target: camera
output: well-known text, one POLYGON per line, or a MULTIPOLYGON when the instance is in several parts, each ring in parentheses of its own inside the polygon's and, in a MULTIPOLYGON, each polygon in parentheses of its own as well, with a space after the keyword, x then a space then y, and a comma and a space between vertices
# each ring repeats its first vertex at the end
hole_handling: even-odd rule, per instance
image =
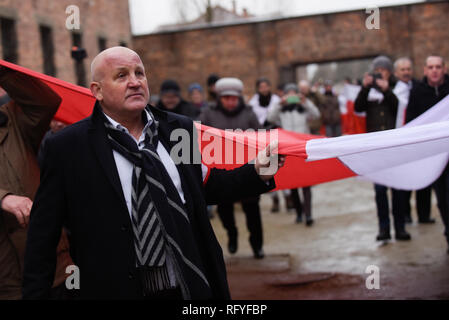
POLYGON ((374 77, 373 78, 372 87, 376 89, 380 90, 380 89, 377 84, 376 81, 378 79, 382 79, 382 74, 380 73, 370 73, 370 76, 374 77))

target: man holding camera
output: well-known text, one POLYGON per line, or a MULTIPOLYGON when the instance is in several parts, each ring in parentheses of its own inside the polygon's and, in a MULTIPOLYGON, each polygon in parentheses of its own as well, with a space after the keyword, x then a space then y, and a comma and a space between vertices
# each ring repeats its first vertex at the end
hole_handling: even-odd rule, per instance
MULTIPOLYGON (((378 56, 372 61, 371 73, 365 73, 363 80, 362 87, 355 101, 355 112, 366 112, 366 122, 367 132, 372 132, 393 129, 395 128, 398 106, 398 99, 395 95, 392 90, 394 88, 393 65, 390 59, 385 56, 378 56)), ((390 230, 389 205, 386 186, 375 184, 375 197, 379 222, 379 233, 377 237, 377 241, 383 241, 391 239, 390 230)), ((411 235, 405 231, 405 223, 403 214, 400 210, 400 203, 397 190, 392 189, 392 211, 394 219, 395 237, 396 240, 411 240, 411 235)))

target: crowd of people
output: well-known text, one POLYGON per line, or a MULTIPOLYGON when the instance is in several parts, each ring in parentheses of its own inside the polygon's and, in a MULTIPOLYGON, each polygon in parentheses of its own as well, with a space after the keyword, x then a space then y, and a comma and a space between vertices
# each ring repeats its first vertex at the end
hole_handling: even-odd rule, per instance
MULTIPOLYGON (((342 133, 342 125, 341 108, 338 95, 335 91, 331 79, 311 84, 305 78, 296 83, 280 84, 274 93, 270 79, 260 77, 256 82, 254 95, 245 102, 243 92, 243 83, 237 78, 221 78, 214 74, 207 79, 209 100, 205 98, 204 90, 197 82, 189 86, 189 102, 193 111, 181 109, 185 103, 180 94, 180 87, 176 85, 177 105, 171 108, 164 107, 159 101, 158 106, 186 115, 207 125, 222 129, 267 129, 278 128, 306 134, 325 135, 329 137, 339 137, 342 133)), ((430 108, 449 94, 449 83, 443 58, 438 56, 430 56, 426 59, 424 67, 424 78, 420 80, 413 79, 412 59, 402 57, 393 62, 387 56, 378 56, 372 62, 371 67, 359 82, 361 88, 355 100, 354 111, 366 114, 366 132, 372 132, 400 128, 430 108)), ((411 240, 411 236, 406 230, 406 223, 412 223, 410 199, 411 191, 391 189, 392 198, 391 203, 388 199, 388 187, 376 183, 374 187, 379 229, 376 241, 391 240, 390 223, 390 207, 393 217, 395 239, 401 241, 411 240)), ((431 218, 431 189, 435 191, 449 246, 448 221, 447 169, 440 178, 432 186, 416 191, 416 206, 419 224, 428 224, 435 223, 435 219, 431 218)), ((304 187, 301 198, 298 189, 286 190, 271 193, 273 206, 271 212, 279 212, 279 194, 284 195, 287 210, 296 210, 296 223, 302 223, 304 214, 306 226, 311 226, 314 221, 312 217, 312 187, 304 187)), ((246 216, 248 229, 250 233, 250 243, 256 258, 263 258, 262 241, 262 227, 260 216, 259 197, 242 201, 242 207, 246 216)), ((228 249, 231 254, 237 252, 237 231, 231 203, 219 205, 217 209, 220 218, 228 234, 228 249)), ((165 101, 165 86, 173 80, 167 80, 162 85, 160 91, 160 101, 165 101)))
MULTIPOLYGON (((65 125, 52 119, 61 100, 44 84, 0 66, 0 104, 0 298, 24 298, 61 297, 65 267, 74 263, 82 269, 85 281, 82 297, 167 298, 177 299, 228 298, 229 294, 222 254, 208 219, 213 217, 210 204, 214 205, 228 237, 228 250, 232 255, 238 251, 238 231, 234 215, 234 203, 240 200, 246 219, 250 245, 256 259, 264 258, 260 195, 274 188, 273 176, 264 176, 260 170, 264 162, 259 158, 272 156, 272 146, 259 153, 255 162, 231 171, 210 169, 202 165, 177 165, 170 158, 170 132, 178 127, 191 131, 194 120, 219 129, 268 129, 279 128, 300 133, 339 137, 342 133, 339 99, 330 80, 313 86, 306 80, 279 85, 275 93, 270 79, 261 78, 256 81, 254 95, 245 102, 244 85, 240 79, 212 74, 207 78, 205 89, 198 81, 185 88, 189 96, 184 100, 180 85, 170 78, 162 82, 157 101, 150 100, 145 70, 139 56, 129 48, 115 47, 103 51, 92 62, 92 80, 90 88, 97 101, 91 117, 61 131, 65 125), (108 265, 108 271, 99 276, 96 269, 108 265), (118 280, 110 284, 111 277, 118 280)), ((366 132, 398 128, 416 118, 449 94, 449 77, 442 57, 430 56, 425 60, 424 77, 421 81, 413 79, 412 60, 400 57, 394 64, 387 56, 378 56, 364 76, 355 103, 355 112, 366 112, 366 132)), ((390 240, 390 206, 394 220, 395 240, 411 240, 405 224, 412 222, 410 200, 412 192, 392 189, 391 207, 388 197, 388 187, 374 184, 379 228, 378 241, 390 240)), ((431 189, 435 191, 449 246, 449 166, 432 186, 416 191, 418 223, 436 223, 431 216, 431 189)), ((271 212, 279 212, 279 196, 284 196, 287 209, 296 211, 296 222, 312 226, 312 186, 270 193, 273 205, 271 212)))

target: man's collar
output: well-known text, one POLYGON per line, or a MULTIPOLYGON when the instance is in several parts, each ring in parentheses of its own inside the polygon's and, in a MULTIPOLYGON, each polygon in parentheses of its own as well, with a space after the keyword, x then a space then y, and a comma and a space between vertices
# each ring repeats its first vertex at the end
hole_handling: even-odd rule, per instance
MULTIPOLYGON (((151 115, 145 107, 143 114, 142 112, 142 118, 143 122, 145 125, 143 131, 144 133, 147 129, 151 124, 153 120, 152 116, 151 115)), ((118 129, 126 132, 129 133, 128 129, 122 125, 118 122, 113 119, 109 116, 102 110, 102 111, 106 118, 114 127, 118 129)))

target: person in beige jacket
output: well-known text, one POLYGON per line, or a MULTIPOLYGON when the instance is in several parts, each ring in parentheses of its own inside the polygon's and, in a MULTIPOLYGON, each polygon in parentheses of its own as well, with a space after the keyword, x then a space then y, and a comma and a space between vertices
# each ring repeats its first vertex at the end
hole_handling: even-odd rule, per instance
MULTIPOLYGON (((282 129, 299 133, 310 134, 311 132, 309 125, 309 121, 319 119, 321 115, 319 110, 304 94, 300 93, 298 86, 294 83, 287 83, 284 88, 285 95, 280 102, 272 108, 268 114, 267 120, 274 123, 280 123, 282 129)), ((302 205, 297 188, 291 189, 291 196, 296 212, 297 212, 296 223, 302 223, 302 217, 303 211, 306 218, 306 225, 311 227, 314 222, 312 215, 312 198, 311 187, 302 187, 304 203, 302 205)))
MULTIPOLYGON (((48 129, 50 122, 57 110, 62 99, 42 82, 29 76, 0 65, 0 101, 10 101, 0 105, 0 299, 21 299, 22 277, 27 228, 32 203, 39 184, 39 168, 37 162, 37 153, 43 136, 48 129)), ((58 247, 58 269, 53 286, 59 288, 54 290, 56 298, 64 291, 65 269, 71 262, 68 250, 68 243, 64 235, 58 247)))

